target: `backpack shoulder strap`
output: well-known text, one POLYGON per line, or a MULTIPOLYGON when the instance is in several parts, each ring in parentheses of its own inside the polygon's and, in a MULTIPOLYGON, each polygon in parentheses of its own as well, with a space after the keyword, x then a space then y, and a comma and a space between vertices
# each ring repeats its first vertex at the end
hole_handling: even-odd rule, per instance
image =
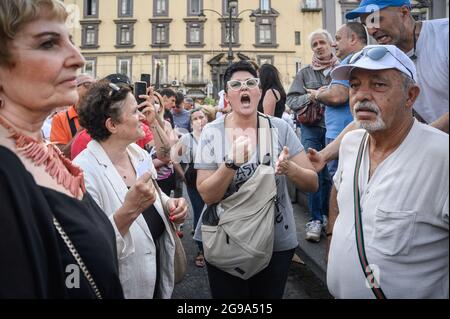
POLYGON ((366 147, 369 134, 366 132, 363 137, 360 144, 355 165, 354 180, 353 184, 354 198, 354 208, 355 228, 355 232, 356 242, 359 259, 361 266, 362 270, 373 293, 376 299, 387 299, 379 284, 372 270, 371 265, 367 259, 365 248, 363 230, 361 210, 360 202, 359 183, 359 173, 364 151, 366 147))
POLYGON ((70 128, 72 137, 74 137, 76 135, 77 131, 74 119, 70 119, 68 111, 66 111, 66 115, 70 128))
POLYGON ((258 140, 259 160, 261 164, 274 166, 275 162, 271 159, 274 153, 272 131, 273 127, 271 123, 270 118, 266 115, 258 112, 258 140))

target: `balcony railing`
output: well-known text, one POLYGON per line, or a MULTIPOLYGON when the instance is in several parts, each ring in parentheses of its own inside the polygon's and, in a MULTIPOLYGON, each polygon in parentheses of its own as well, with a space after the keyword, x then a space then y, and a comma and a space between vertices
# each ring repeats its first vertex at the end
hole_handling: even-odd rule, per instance
POLYGON ((322 0, 303 0, 302 2, 301 11, 304 12, 317 12, 322 10, 322 0))
POLYGON ((209 81, 206 77, 195 77, 189 76, 182 80, 185 85, 194 86, 202 86, 206 85, 209 81))

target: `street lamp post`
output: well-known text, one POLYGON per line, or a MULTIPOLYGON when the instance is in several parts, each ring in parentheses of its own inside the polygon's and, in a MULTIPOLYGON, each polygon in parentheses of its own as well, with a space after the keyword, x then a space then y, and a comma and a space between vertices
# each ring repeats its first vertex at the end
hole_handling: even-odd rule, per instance
POLYGON ((236 19, 244 12, 252 11, 249 17, 251 22, 255 21, 256 17, 252 9, 247 9, 235 14, 235 16, 233 20, 233 11, 237 8, 238 0, 228 0, 228 16, 223 15, 216 11, 211 9, 202 9, 201 13, 198 16, 202 19, 206 19, 204 12, 205 11, 213 12, 219 15, 220 17, 228 19, 228 33, 227 31, 228 39, 228 55, 227 57, 228 61, 228 65, 231 65, 234 59, 233 48, 234 36, 234 19, 236 19))
POLYGON ((238 1, 236 0, 230 0, 228 1, 229 21, 229 27, 228 40, 229 44, 228 51, 228 65, 231 65, 234 59, 233 50, 234 31, 233 20, 233 9, 237 8, 238 1))

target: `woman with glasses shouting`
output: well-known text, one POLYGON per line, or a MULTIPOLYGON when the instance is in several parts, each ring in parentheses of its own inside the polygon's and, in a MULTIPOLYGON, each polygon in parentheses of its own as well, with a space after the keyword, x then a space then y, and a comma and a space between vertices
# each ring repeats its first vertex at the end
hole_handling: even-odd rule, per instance
MULTIPOLYGON (((210 206, 221 203, 236 192, 239 197, 239 191, 252 177, 262 163, 259 151, 262 147, 263 136, 270 136, 272 145, 269 156, 264 156, 264 165, 270 166, 272 179, 276 178, 275 195, 276 208, 270 224, 274 225, 273 232, 267 236, 274 235, 273 252, 269 257, 270 261, 266 267, 249 278, 244 279, 225 270, 219 266, 211 264, 206 250, 205 254, 211 291, 213 298, 282 298, 290 264, 295 249, 298 245, 292 207, 286 184, 286 177, 293 181, 301 191, 315 191, 318 186, 318 178, 306 156, 302 146, 294 133, 283 120, 276 118, 269 119, 271 129, 262 130, 260 124, 269 118, 256 111, 262 94, 256 72, 252 65, 246 61, 241 61, 231 65, 226 71, 224 76, 226 99, 232 108, 232 112, 207 125, 204 129, 200 138, 195 167, 198 171, 197 180, 198 191, 206 204, 210 206)), ((264 193, 264 186, 252 188, 255 198, 263 199, 271 196, 264 193)), ((200 230, 198 225, 195 237, 200 239, 200 230)), ((219 217, 224 213, 217 209, 219 217)), ((206 220, 201 218, 202 223, 206 220)), ((209 243, 203 241, 204 245, 209 243)))

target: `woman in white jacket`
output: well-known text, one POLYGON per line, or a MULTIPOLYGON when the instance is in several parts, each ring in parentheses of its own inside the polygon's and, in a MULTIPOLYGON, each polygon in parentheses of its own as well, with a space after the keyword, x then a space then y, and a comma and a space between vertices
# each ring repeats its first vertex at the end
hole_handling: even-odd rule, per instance
POLYGON ((156 171, 148 153, 132 142, 145 135, 139 122, 146 119, 154 136, 155 146, 161 159, 169 155, 165 146, 168 141, 163 129, 157 123, 151 97, 141 96, 147 100, 138 105, 128 86, 119 86, 103 81, 96 84, 91 88, 80 107, 79 115, 80 123, 93 139, 82 153, 74 160, 84 171, 87 190, 98 204, 110 218, 116 233, 120 278, 126 298, 170 298, 174 287, 174 240, 169 229, 169 222, 181 223, 186 219, 187 205, 185 199, 171 199, 162 193, 163 199, 159 197, 152 184, 151 178, 156 179, 156 171), (147 183, 140 186, 151 186, 151 195, 147 202, 143 202, 139 210, 129 211, 127 204, 130 194, 129 189, 145 180, 147 183), (163 204, 170 210, 170 217, 164 216, 163 204))

